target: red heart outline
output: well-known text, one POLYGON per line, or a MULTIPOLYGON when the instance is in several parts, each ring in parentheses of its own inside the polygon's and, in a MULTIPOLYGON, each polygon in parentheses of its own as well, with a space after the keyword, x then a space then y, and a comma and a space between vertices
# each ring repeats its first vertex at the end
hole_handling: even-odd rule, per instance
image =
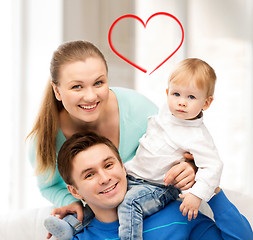
POLYGON ((172 18, 178 23, 180 27, 182 32, 182 36, 181 41, 177 48, 163 61, 150 73, 149 74, 149 75, 153 73, 155 71, 162 65, 178 51, 182 44, 184 40, 184 30, 182 25, 180 21, 173 15, 169 13, 165 12, 157 12, 149 17, 146 22, 145 24, 142 19, 135 15, 130 14, 126 15, 124 15, 115 20, 111 26, 109 31, 108 38, 109 44, 114 53, 127 62, 136 68, 140 70, 145 73, 147 72, 147 70, 139 66, 128 59, 118 52, 114 47, 112 43, 111 38, 112 31, 116 23, 125 18, 133 18, 141 22, 145 29, 150 19, 158 15, 164 15, 172 18))

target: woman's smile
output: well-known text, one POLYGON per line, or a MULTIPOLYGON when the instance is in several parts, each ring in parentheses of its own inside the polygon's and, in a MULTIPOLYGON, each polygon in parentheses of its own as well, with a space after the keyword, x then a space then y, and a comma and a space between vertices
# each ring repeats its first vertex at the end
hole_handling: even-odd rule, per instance
POLYGON ((96 102, 98 103, 90 104, 82 104, 78 105, 79 107, 88 112, 90 112, 96 110, 96 109, 100 102, 96 102))

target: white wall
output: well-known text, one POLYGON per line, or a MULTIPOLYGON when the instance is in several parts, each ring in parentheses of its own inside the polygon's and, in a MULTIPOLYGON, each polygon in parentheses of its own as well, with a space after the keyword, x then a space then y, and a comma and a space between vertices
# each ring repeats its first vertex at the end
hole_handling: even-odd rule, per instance
MULTIPOLYGON (((253 195, 251 170, 253 169, 252 152, 253 137, 252 116, 253 89, 252 84, 252 49, 253 35, 252 31, 253 11, 252 0, 155 0, 122 1, 114 0, 63 0, 43 0, 13 0, 11 1, 2 1, 0 5, 0 25, 4 36, 0 41, 1 55, 1 84, 0 105, 2 112, 0 125, 2 136, 0 141, 1 157, 0 180, 3 184, 4 197, 0 200, 6 211, 11 208, 20 208, 46 205, 50 204, 42 198, 36 186, 36 181, 26 155, 25 138, 32 127, 49 74, 49 64, 53 50, 63 41, 78 39, 84 39, 93 42, 101 49, 108 61, 111 86, 122 86, 134 88, 146 95, 160 106, 165 100, 165 90, 169 73, 175 62, 187 57, 198 57, 202 58, 211 64, 217 72, 218 79, 214 103, 205 115, 205 120, 213 136, 225 165, 221 186, 253 195), (136 14, 145 21, 149 16, 158 11, 168 12, 176 16, 184 26, 185 34, 185 40, 181 49, 164 65, 150 76, 135 69, 113 53, 108 44, 108 32, 111 25, 118 17, 127 14, 136 14)), ((114 33, 115 46, 135 61, 140 62, 148 60, 147 64, 153 64, 155 52, 145 56, 144 41, 140 40, 140 29, 136 29, 136 23, 124 23, 127 29, 119 28, 114 33)), ((172 26, 162 33, 166 44, 174 41, 168 38, 179 34, 176 26, 172 26)), ((153 38, 151 42, 155 44, 157 40, 153 38)))
MULTIPOLYGON (((136 71, 136 89, 152 99, 159 106, 166 101, 165 89, 167 85, 167 80, 174 63, 188 57, 198 57, 208 62, 215 70, 218 78, 214 97, 214 101, 211 107, 205 113, 205 122, 210 131, 213 136, 221 157, 224 163, 224 169, 222 177, 221 185, 226 188, 242 192, 248 194, 253 194, 253 188, 251 183, 253 179, 251 172, 253 168, 252 153, 253 137, 253 116, 252 112, 253 106, 252 96, 253 96, 252 74, 253 58, 252 50, 253 46, 253 2, 249 0, 223 0, 225 1, 213 0, 168 1, 162 0, 155 1, 149 0, 141 0, 136 2, 137 8, 137 14, 145 21, 152 13, 160 11, 166 11, 178 17, 181 21, 184 27, 185 33, 185 40, 182 49, 156 72, 150 76, 139 71, 136 71)), ((160 33, 158 29, 154 35, 164 52, 169 51, 169 44, 174 45, 170 41, 170 37, 180 35, 180 32, 174 28, 168 29, 168 23, 164 22, 160 24, 160 33), (158 38, 164 38, 168 39, 165 44, 158 38)), ((146 47, 148 54, 153 45, 142 39, 137 42, 136 50, 139 55, 139 61, 144 63, 147 58, 141 49, 146 47)), ((148 58, 151 64, 155 64, 154 55, 153 51, 148 58)))

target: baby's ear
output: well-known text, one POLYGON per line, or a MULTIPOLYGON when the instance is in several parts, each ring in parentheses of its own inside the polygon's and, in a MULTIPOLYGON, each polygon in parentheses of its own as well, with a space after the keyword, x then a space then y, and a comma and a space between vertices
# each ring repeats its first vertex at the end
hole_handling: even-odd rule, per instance
POLYGON ((68 190, 75 198, 80 200, 84 198, 81 196, 76 188, 77 187, 75 187, 72 185, 67 185, 67 188, 68 190))
POLYGON ((168 97, 169 90, 167 87, 166 92, 166 93, 168 97))
POLYGON ((203 111, 208 109, 210 106, 213 100, 213 96, 209 96, 205 101, 205 103, 202 109, 203 111))

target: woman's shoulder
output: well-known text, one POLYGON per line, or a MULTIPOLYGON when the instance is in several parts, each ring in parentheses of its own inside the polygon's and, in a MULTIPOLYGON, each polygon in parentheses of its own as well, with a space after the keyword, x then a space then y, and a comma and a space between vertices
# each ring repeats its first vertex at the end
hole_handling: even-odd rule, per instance
POLYGON ((151 114, 156 114, 158 111, 158 109, 156 105, 147 97, 135 90, 127 88, 119 87, 115 87, 111 88, 111 89, 115 94, 117 98, 120 109, 122 107, 124 107, 124 109, 130 108, 131 110, 136 109, 138 109, 138 111, 147 111, 153 113, 151 114))
POLYGON ((133 89, 120 87, 113 87, 111 88, 110 88, 115 94, 118 100, 119 99, 126 99, 126 97, 128 101, 135 101, 136 99, 146 101, 152 102, 151 100, 142 94, 137 91, 133 89))

